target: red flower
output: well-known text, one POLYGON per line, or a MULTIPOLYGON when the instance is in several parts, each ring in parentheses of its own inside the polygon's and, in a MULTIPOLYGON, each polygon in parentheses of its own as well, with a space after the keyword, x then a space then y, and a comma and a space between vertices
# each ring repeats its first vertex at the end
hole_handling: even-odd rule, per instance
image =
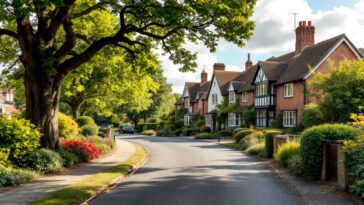
POLYGON ((68 151, 75 154, 79 157, 81 161, 88 161, 99 157, 101 153, 101 151, 91 143, 88 143, 84 140, 73 140, 61 139, 60 142, 61 149, 68 151))

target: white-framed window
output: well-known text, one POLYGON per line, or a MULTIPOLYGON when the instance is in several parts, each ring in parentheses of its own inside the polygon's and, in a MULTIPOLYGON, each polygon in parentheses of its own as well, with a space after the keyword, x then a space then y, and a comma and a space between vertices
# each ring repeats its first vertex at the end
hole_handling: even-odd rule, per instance
POLYGON ((248 102, 248 92, 243 92, 242 95, 242 102, 248 102))
POLYGON ((186 115, 184 117, 184 126, 190 126, 190 116, 186 115))
POLYGON ((236 99, 235 101, 235 93, 233 92, 229 92, 229 103, 235 103, 236 99))
POLYGON ((198 103, 198 108, 201 109, 202 109, 202 106, 203 104, 202 100, 199 100, 198 103))
POLYGON ((296 111, 283 111, 283 127, 295 127, 296 125, 296 113, 297 115, 296 111))
POLYGON ((235 126, 236 118, 236 117, 235 113, 229 113, 228 116, 228 126, 235 126))
POLYGON ((218 99, 216 98, 218 98, 217 94, 212 94, 212 104, 217 104, 218 99))
POLYGON ((256 116, 256 127, 266 127, 267 125, 267 110, 257 110, 255 114, 256 116))
POLYGON ((184 102, 184 104, 185 108, 189 108, 190 104, 189 102, 189 98, 186 98, 184 102))
POLYGON ((257 84, 255 89, 256 95, 257 96, 264 96, 268 95, 268 90, 267 83, 263 83, 261 84, 257 84))
POLYGON ((212 124, 212 119, 211 114, 210 116, 209 114, 205 116, 206 125, 209 126, 213 125, 212 124))
POLYGON ((289 84, 285 84, 284 87, 284 97, 293 97, 293 83, 287 83, 289 84))

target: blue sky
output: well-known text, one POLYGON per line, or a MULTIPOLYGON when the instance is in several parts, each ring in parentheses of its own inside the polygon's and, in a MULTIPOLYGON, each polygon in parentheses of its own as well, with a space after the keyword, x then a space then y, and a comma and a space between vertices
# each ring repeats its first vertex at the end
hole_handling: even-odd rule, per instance
POLYGON ((199 81, 199 76, 203 67, 206 67, 206 71, 211 75, 212 71, 212 64, 216 62, 226 63, 227 70, 239 70, 243 71, 245 62, 247 58, 247 54, 250 53, 254 64, 259 60, 265 60, 272 56, 278 56, 294 50, 295 42, 295 34, 293 31, 293 16, 289 13, 298 12, 297 21, 310 20, 316 28, 315 41, 318 42, 345 33, 357 47, 364 47, 364 38, 362 37, 364 33, 364 0, 265 0, 258 0, 252 19, 256 22, 256 28, 252 37, 247 43, 245 47, 241 48, 221 40, 216 53, 211 53, 202 45, 194 45, 189 43, 185 46, 190 50, 198 53, 198 68, 196 72, 180 73, 177 69, 178 66, 173 65, 166 57, 162 57, 162 62, 164 63, 165 75, 170 83, 172 83, 174 92, 182 93, 183 87, 185 81, 199 81))

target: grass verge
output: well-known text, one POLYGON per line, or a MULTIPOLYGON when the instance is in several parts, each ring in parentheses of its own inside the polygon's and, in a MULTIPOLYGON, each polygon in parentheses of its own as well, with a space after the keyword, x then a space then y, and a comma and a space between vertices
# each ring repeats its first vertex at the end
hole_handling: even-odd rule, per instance
POLYGON ((135 152, 131 157, 121 164, 105 170, 94 175, 77 183, 73 184, 62 189, 54 192, 45 197, 29 203, 31 205, 69 205, 78 204, 84 201, 90 197, 100 192, 106 188, 116 180, 121 177, 129 173, 145 159, 148 156, 143 147, 137 144, 134 144, 135 148, 136 148, 135 152))
POLYGON ((239 150, 239 144, 234 142, 219 142, 221 143, 218 143, 222 145, 230 148, 239 150))

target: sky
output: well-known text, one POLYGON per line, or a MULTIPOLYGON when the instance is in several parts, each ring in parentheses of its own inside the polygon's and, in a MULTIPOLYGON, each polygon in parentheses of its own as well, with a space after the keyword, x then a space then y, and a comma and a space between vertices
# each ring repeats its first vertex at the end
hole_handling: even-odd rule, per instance
POLYGON ((277 56, 293 51, 295 46, 294 19, 292 13, 298 13, 297 17, 297 21, 307 21, 311 20, 316 29, 315 32, 315 42, 319 42, 332 37, 345 33, 358 49, 364 47, 364 0, 258 0, 255 9, 252 19, 255 21, 256 25, 253 36, 250 38, 245 47, 241 48, 220 39, 216 53, 211 53, 204 45, 187 43, 186 47, 190 50, 198 53, 197 63, 198 67, 195 72, 182 73, 178 71, 178 66, 169 61, 167 56, 161 56, 160 60, 163 64, 164 74, 172 85, 174 92, 182 93, 185 81, 199 82, 202 69, 205 68, 208 73, 210 78, 213 70, 212 65, 217 62, 226 64, 226 70, 240 71, 244 70, 247 54, 251 52, 251 57, 254 64, 260 60, 265 60, 270 57, 277 56))

